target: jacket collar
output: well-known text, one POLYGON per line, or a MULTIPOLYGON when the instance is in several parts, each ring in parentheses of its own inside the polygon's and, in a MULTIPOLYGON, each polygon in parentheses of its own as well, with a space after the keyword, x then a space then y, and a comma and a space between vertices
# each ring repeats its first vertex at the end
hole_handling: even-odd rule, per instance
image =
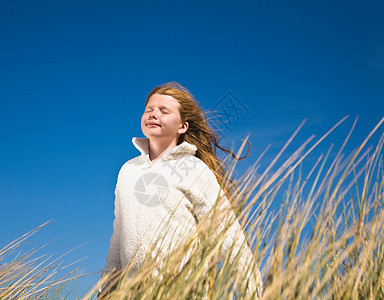
MULTIPOLYGON (((159 160, 165 161, 166 160, 170 160, 180 158, 186 156, 192 156, 196 154, 197 148, 196 146, 185 141, 180 144, 168 150, 159 160)), ((136 148, 140 151, 142 156, 147 157, 148 157, 149 160, 149 140, 150 139, 146 138, 133 137, 132 142, 136 148)))

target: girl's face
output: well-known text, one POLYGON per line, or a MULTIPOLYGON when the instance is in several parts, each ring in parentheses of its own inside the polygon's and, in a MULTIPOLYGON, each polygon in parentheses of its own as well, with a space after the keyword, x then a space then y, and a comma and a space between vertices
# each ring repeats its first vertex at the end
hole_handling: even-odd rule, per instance
POLYGON ((155 94, 150 97, 141 119, 141 128, 144 135, 151 140, 156 140, 169 143, 177 142, 179 135, 186 132, 188 128, 188 122, 182 122, 181 116, 178 108, 179 104, 177 100, 171 96, 167 95, 155 94))

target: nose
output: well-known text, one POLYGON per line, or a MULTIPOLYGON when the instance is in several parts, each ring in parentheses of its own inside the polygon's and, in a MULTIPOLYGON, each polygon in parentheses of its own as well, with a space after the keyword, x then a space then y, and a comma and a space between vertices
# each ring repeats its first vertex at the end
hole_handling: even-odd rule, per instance
POLYGON ((152 110, 149 114, 149 119, 153 118, 157 119, 157 114, 155 110, 152 110))

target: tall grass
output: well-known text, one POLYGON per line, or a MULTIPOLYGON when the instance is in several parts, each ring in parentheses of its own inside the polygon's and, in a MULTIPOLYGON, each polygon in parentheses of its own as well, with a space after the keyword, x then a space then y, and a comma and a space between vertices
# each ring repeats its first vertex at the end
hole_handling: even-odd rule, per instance
POLYGON ((78 277, 76 275, 77 269, 63 273, 63 269, 67 267, 63 265, 63 258, 67 253, 57 258, 41 253, 47 244, 27 250, 24 247, 30 237, 50 222, 46 222, 0 249, 0 300, 6 300, 21 299, 25 300, 36 299, 63 299, 63 291, 66 284, 75 282, 78 277))
MULTIPOLYGON (((156 242, 141 267, 133 276, 129 276, 131 267, 105 274, 83 300, 95 298, 98 290, 102 287, 101 299, 282 299, 384 299, 384 237, 383 233, 384 215, 384 176, 382 159, 384 135, 379 133, 380 137, 374 147, 368 147, 370 139, 379 129, 384 120, 383 118, 358 148, 348 155, 343 154, 356 122, 335 155, 332 147, 325 153, 320 155, 310 167, 306 167, 306 159, 334 128, 315 142, 312 136, 278 166, 279 161, 301 127, 293 135, 263 172, 259 172, 259 160, 246 171, 235 183, 240 192, 231 202, 237 206, 234 215, 219 196, 215 206, 198 225, 196 230, 185 238, 176 248, 166 249, 168 238, 172 236, 172 232, 165 232, 156 242), (229 230, 235 220, 241 222, 249 240, 241 246, 245 249, 249 244, 254 256, 245 267, 239 264, 243 249, 235 251, 233 246, 231 253, 218 261, 229 230), (163 253, 157 250, 163 246, 163 253)), ((51 281, 51 264, 41 269, 32 266, 36 260, 28 261, 30 255, 26 254, 0 267, 0 299, 37 299, 47 297, 60 282, 51 281)), ((17 242, 0 251, 0 260, 17 246, 17 242)), ((236 161, 228 161, 230 166, 227 170, 229 176, 235 171, 236 161)), ((238 153, 242 151, 245 141, 238 153)))
MULTIPOLYGON (((254 165, 235 183, 241 191, 232 202, 237 204, 237 218, 246 230, 253 253, 253 259, 245 269, 236 266, 240 256, 238 252, 230 254, 227 259, 217 261, 227 231, 234 220, 222 206, 220 197, 215 207, 198 226, 197 231, 168 255, 160 258, 154 250, 149 253, 141 269, 133 276, 128 276, 131 267, 104 275, 95 287, 94 291, 104 286, 100 299, 242 299, 254 298, 275 299, 371 299, 384 298, 384 243, 383 229, 384 179, 382 153, 384 134, 374 147, 366 149, 369 139, 379 129, 383 118, 357 149, 346 157, 343 153, 356 121, 341 147, 331 161, 332 147, 327 153, 320 155, 314 165, 303 175, 305 159, 339 123, 311 146, 312 136, 278 167, 277 162, 296 134, 299 128, 264 172, 258 174, 258 164, 254 165), (248 289, 252 277, 256 278, 256 287, 258 283, 258 267, 262 271, 262 296, 259 288, 248 289), (277 201, 281 206, 276 213, 272 209, 277 201)), ((233 174, 236 163, 232 162, 227 172, 233 174)), ((91 293, 83 299, 92 298, 91 293)), ((156 242, 161 243, 164 237, 156 242)))

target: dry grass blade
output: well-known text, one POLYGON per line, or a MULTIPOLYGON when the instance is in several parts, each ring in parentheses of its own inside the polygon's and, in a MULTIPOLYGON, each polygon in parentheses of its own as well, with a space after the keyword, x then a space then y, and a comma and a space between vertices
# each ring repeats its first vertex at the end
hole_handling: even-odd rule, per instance
POLYGON ((50 242, 38 248, 33 248, 21 254, 15 254, 16 250, 21 251, 27 240, 29 238, 39 230, 51 222, 49 221, 30 231, 7 245, 0 250, 0 299, 5 300, 21 299, 25 300, 34 299, 49 299, 61 288, 66 284, 80 277, 72 275, 76 272, 76 269, 62 275, 62 261, 58 261, 65 255, 53 260, 51 256, 44 255, 36 256, 41 250, 47 246, 50 242))
MULTIPOLYGON (((319 157, 306 176, 298 168, 313 150, 343 119, 304 152, 311 138, 273 173, 269 174, 270 169, 277 164, 278 159, 297 133, 296 132, 261 175, 256 174, 256 164, 235 184, 242 188, 234 202, 243 207, 240 216, 246 229, 253 252, 253 258, 240 268, 241 252, 233 251, 219 262, 218 258, 227 234, 236 218, 229 218, 230 212, 221 208, 219 199, 215 207, 197 227, 196 231, 175 249, 163 257, 150 252, 141 270, 132 277, 128 276, 128 270, 109 274, 103 277, 94 290, 110 282, 115 289, 105 289, 100 299, 244 299, 259 297, 256 289, 249 293, 249 286, 252 282, 251 278, 258 278, 257 269, 261 267, 264 285, 262 299, 373 299, 384 298, 384 174, 382 158, 384 135, 380 139, 373 152, 364 149, 374 132, 378 130, 384 119, 373 130, 353 154, 344 157, 343 151, 356 124, 356 120, 333 161, 328 162, 332 148, 324 155, 319 157), (271 202, 281 200, 280 210, 276 213, 271 211, 271 202), (352 194, 351 185, 356 185, 356 191, 352 194)), ((235 164, 227 172, 233 174, 235 164)), ((92 298, 92 292, 83 299, 92 298)), ((242 243, 242 250, 246 249, 246 243, 242 243)), ((235 249, 234 242, 230 250, 235 249)))

